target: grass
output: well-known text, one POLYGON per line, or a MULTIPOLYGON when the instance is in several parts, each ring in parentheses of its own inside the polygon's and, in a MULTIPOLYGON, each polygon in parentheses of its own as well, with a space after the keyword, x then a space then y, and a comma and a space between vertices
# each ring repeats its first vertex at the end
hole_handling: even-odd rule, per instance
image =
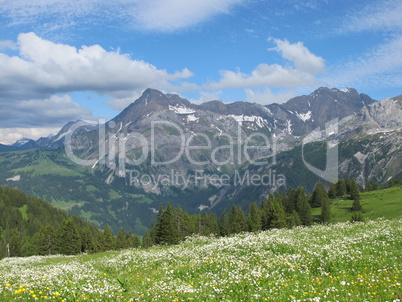
POLYGON ((46 151, 41 151, 38 157, 33 160, 32 163, 23 167, 12 170, 12 172, 17 174, 21 172, 31 172, 37 175, 54 174, 62 176, 82 176, 82 174, 76 171, 63 166, 58 164, 51 159, 49 157, 46 151))
MULTIPOLYGON (((390 188, 368 192, 359 193, 361 196, 362 212, 365 218, 370 219, 374 219, 382 217, 389 219, 402 218, 402 185, 390 188)), ((332 200, 331 211, 331 222, 344 222, 349 221, 352 215, 351 209, 353 201, 345 198, 339 198, 332 200)), ((319 222, 319 216, 321 212, 321 208, 312 208, 312 214, 319 222)))
POLYGON ((73 200, 65 201, 52 199, 51 202, 52 206, 54 206, 54 207, 68 211, 70 209, 74 206, 82 207, 86 202, 84 201, 71 201, 73 200))
POLYGON ((27 221, 28 221, 28 217, 27 213, 28 205, 26 204, 24 204, 23 207, 19 208, 20 211, 24 220, 27 221))
POLYGON ((151 248, 146 250, 136 249, 70 257, 58 256, 3 259, 0 263, 0 296, 4 301, 19 300, 34 301, 48 299, 55 301, 259 301, 400 301, 402 297, 401 279, 402 275, 402 220, 388 220, 380 219, 363 223, 343 223, 252 233, 245 233, 225 238, 193 237, 177 246, 151 248))
POLYGON ((31 150, 17 151, 4 154, 6 155, 0 157, 0 160, 11 160, 11 163, 18 164, 23 167, 10 170, 10 171, 16 174, 23 172, 30 172, 36 175, 56 174, 62 176, 82 176, 83 171, 82 167, 76 166, 72 167, 70 162, 60 154, 54 151, 33 149, 31 150))

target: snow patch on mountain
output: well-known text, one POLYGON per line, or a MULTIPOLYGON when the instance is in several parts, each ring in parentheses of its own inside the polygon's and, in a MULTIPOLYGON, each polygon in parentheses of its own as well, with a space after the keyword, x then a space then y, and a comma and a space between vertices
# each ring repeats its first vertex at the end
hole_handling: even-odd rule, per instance
POLYGON ((199 117, 197 117, 193 114, 189 114, 188 116, 187 114, 187 121, 190 122, 197 122, 199 121, 199 117))
POLYGON ((263 128, 267 123, 267 121, 261 117, 257 116, 248 116, 241 114, 243 115, 234 115, 232 114, 228 116, 234 119, 235 119, 241 126, 243 122, 255 122, 259 128, 263 128))
POLYGON ((312 114, 312 113, 313 112, 309 111, 306 113, 305 114, 296 112, 296 116, 304 122, 305 122, 311 118, 312 114))
POLYGON ((184 106, 178 105, 175 106, 169 105, 169 110, 173 111, 178 114, 191 114, 195 113, 195 110, 189 108, 184 106))

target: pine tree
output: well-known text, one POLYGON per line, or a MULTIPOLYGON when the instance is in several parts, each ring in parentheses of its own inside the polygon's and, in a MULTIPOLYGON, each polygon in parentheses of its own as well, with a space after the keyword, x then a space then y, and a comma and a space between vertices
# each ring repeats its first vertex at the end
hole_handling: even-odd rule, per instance
POLYGON ((93 234, 89 226, 87 226, 81 230, 81 248, 82 252, 91 253, 93 253, 97 251, 96 244, 93 234))
POLYGON ((269 202, 268 198, 266 198, 262 200, 260 208, 261 218, 261 229, 264 230, 268 230, 269 228, 268 214, 269 202))
POLYGON ((136 234, 129 233, 129 235, 128 233, 130 245, 129 247, 135 248, 139 248, 141 245, 140 239, 138 235, 136 234))
POLYGON ((239 233, 243 231, 247 231, 248 226, 246 220, 244 216, 244 213, 241 207, 237 208, 234 204, 231 208, 230 212, 229 221, 229 229, 231 234, 239 233))
POLYGON ((350 177, 349 179, 348 177, 344 179, 346 190, 346 194, 350 194, 351 186, 351 182, 350 177))
POLYGON ((359 197, 355 199, 354 200, 352 206, 352 211, 356 212, 357 211, 361 211, 362 209, 361 202, 360 204, 360 199, 359 197))
POLYGON ((57 246, 57 252, 61 254, 68 255, 73 255, 81 253, 81 238, 74 221, 71 217, 63 221, 59 228, 57 232, 56 238, 57 246))
POLYGON ((339 179, 337 183, 336 182, 337 196, 343 196, 347 194, 347 190, 345 182, 343 179, 339 179))
POLYGON ((55 253, 55 240, 56 240, 55 236, 55 232, 54 227, 49 224, 47 224, 40 230, 39 235, 38 249, 39 255, 50 255, 55 253))
POLYGON ((176 244, 179 242, 179 233, 177 227, 177 221, 175 215, 173 206, 168 203, 166 209, 159 213, 158 214, 158 219, 156 225, 156 234, 155 243, 160 245, 167 244, 167 245, 176 244))
POLYGON ((308 199, 306 195, 305 194, 304 190, 300 185, 296 191, 296 210, 298 213, 300 217, 301 221, 303 225, 310 225, 312 221, 310 204, 308 203, 308 199))
POLYGON ((320 207, 324 204, 323 203, 329 199, 324 187, 322 183, 321 182, 317 182, 311 198, 311 207, 315 208, 320 207))
POLYGON ((116 246, 115 243, 115 239, 112 231, 108 224, 106 225, 102 234, 101 235, 99 245, 100 243, 100 250, 103 251, 107 251, 114 250, 116 246))
POLYGON ((268 218, 269 224, 269 228, 283 228, 287 226, 285 211, 284 210, 281 203, 278 202, 276 198, 271 198, 269 199, 268 218))
POLYGON ((185 239, 186 237, 190 236, 195 233, 195 229, 193 223, 192 223, 190 215, 179 206, 178 206, 176 210, 176 214, 175 215, 177 220, 177 224, 179 239, 181 241, 185 239))
POLYGON ((234 205, 233 204, 230 210, 229 217, 229 233, 232 234, 238 233, 240 228, 238 225, 238 222, 236 221, 237 211, 237 207, 234 205))
POLYGON ((240 207, 238 207, 237 210, 237 214, 236 218, 239 224, 239 232, 244 232, 248 230, 248 226, 243 209, 240 207))
POLYGON ((324 223, 329 223, 330 221, 331 212, 330 203, 329 199, 327 199, 323 201, 321 208, 321 222, 324 223))
POLYGON ((290 216, 288 220, 289 220, 288 224, 290 228, 297 226, 303 225, 300 219, 299 215, 296 210, 293 210, 293 211, 290 216))
POLYGON ((152 246, 153 246, 153 242, 149 233, 148 232, 144 232, 143 236, 142 245, 143 248, 148 248, 152 246))
POLYGON ((360 199, 360 193, 359 188, 355 180, 353 179, 350 183, 350 199, 354 200, 359 199, 360 199))
POLYGON ((285 211, 288 213, 292 213, 294 209, 295 211, 296 209, 297 193, 294 189, 290 187, 287 192, 286 195, 286 206, 285 211))
POLYGON ((328 197, 331 198, 336 198, 337 196, 337 185, 335 184, 331 184, 328 191, 328 197))
POLYGON ((128 235, 122 227, 117 234, 116 237, 116 249, 125 249, 130 247, 130 238, 129 233, 128 235))
POLYGON ((229 220, 225 209, 221 213, 220 217, 219 222, 220 235, 224 237, 229 235, 229 220))
POLYGON ((247 218, 248 226, 249 231, 253 232, 261 230, 262 226, 261 213, 260 209, 258 207, 257 203, 253 202, 254 203, 249 204, 248 214, 247 218))
POLYGON ((12 229, 8 237, 9 237, 8 244, 9 244, 10 256, 13 257, 19 257, 23 256, 22 254, 23 240, 17 229, 12 229))
POLYGON ((365 191, 374 191, 379 189, 379 183, 374 180, 372 180, 368 182, 365 187, 365 191))

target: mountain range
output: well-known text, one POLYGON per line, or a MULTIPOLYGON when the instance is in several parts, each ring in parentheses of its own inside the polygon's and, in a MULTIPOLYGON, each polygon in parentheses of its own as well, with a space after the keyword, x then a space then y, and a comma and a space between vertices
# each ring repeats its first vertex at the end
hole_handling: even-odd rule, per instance
POLYGON ((402 96, 376 101, 352 88, 340 89, 321 87, 310 94, 293 98, 282 104, 261 105, 247 102, 224 103, 218 100, 196 105, 175 94, 167 94, 148 88, 141 96, 110 121, 89 122, 79 121, 67 123, 55 136, 35 140, 23 139, 10 146, 0 146, 0 162, 3 168, 0 174, 0 183, 17 187, 70 210, 102 226, 107 223, 117 230, 122 225, 138 233, 144 231, 154 217, 159 203, 169 201, 174 205, 178 204, 191 213, 198 211, 220 211, 235 204, 245 207, 252 201, 259 201, 269 193, 300 185, 311 191, 318 179, 328 185, 336 176, 355 178, 362 187, 371 179, 383 184, 393 177, 402 177, 402 96), (325 174, 331 155, 336 155, 336 173, 325 174))

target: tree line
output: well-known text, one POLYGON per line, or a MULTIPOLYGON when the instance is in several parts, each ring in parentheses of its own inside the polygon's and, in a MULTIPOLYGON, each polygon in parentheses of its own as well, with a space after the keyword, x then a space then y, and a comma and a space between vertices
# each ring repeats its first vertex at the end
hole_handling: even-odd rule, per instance
MULTIPOLYGON (((277 228, 290 228, 301 225, 308 226, 314 222, 329 223, 331 215, 330 198, 347 197, 354 200, 352 211, 361 213, 362 208, 360 202, 360 190, 355 180, 346 179, 340 179, 329 187, 327 191, 322 183, 318 182, 312 194, 307 194, 301 185, 296 189, 291 188, 275 195, 271 194, 259 204, 255 202, 249 204, 247 214, 239 207, 232 205, 228 214, 226 210, 222 211, 218 218, 213 212, 190 215, 179 206, 173 207, 169 202, 165 208, 160 206, 156 219, 156 223, 152 224, 149 231, 143 235, 143 247, 164 244, 176 244, 192 234, 223 236, 227 236, 241 232, 252 232, 277 228), (310 209, 321 206, 321 214, 318 221, 314 221, 310 209)), ((361 215, 355 215, 355 220, 361 220, 361 215)))
MULTIPOLYGON (((360 189, 355 181, 347 178, 338 180, 335 184, 331 184, 327 191, 323 184, 318 181, 312 194, 308 194, 300 185, 297 189, 290 188, 280 193, 271 194, 259 204, 250 202, 246 214, 242 208, 235 205, 231 206, 229 213, 225 210, 220 213, 219 217, 213 212, 206 212, 191 215, 179 206, 174 207, 168 203, 164 209, 161 204, 155 221, 144 234, 141 242, 139 236, 121 228, 115 236, 108 225, 102 230, 78 216, 70 215, 65 211, 55 208, 48 202, 26 195, 20 190, 0 186, 0 259, 9 256, 23 256, 61 254, 70 255, 82 253, 91 253, 129 248, 148 247, 155 245, 176 244, 193 234, 221 236, 228 236, 241 232, 252 232, 277 228, 290 228, 301 225, 308 226, 316 222, 326 223, 330 222, 331 212, 331 199, 341 197, 352 199, 352 221, 362 221, 362 207, 360 203, 360 189), (321 214, 318 220, 313 221, 311 209, 321 207, 321 214)), ((380 189, 379 185, 373 181, 366 184, 366 191, 380 189)), ((400 178, 390 181, 387 187, 402 185, 400 178)))
POLYGON ((102 230, 81 218, 74 215, 70 215, 65 211, 55 208, 47 202, 30 196, 25 195, 22 191, 8 187, 0 187, 0 259, 6 257, 59 254, 72 255, 85 252, 90 253, 117 249, 121 249, 140 246, 140 239, 138 235, 128 232, 121 228, 116 237, 108 225, 102 230))

